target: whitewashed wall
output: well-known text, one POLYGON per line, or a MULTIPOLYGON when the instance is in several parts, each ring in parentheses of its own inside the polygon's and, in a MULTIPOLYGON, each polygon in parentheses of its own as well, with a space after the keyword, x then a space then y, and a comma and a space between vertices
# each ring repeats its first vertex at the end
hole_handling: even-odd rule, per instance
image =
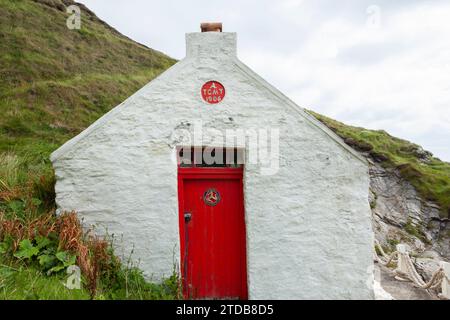
POLYGON ((373 298, 373 292, 365 283, 370 283, 372 260, 372 234, 368 193, 369 181, 366 163, 342 144, 339 139, 251 71, 236 58, 236 35, 232 33, 187 33, 187 57, 99 120, 81 134, 64 145, 51 156, 57 176, 57 202, 60 212, 76 210, 87 224, 95 224, 99 233, 105 228, 119 239, 126 255, 134 246, 133 258, 141 260, 140 266, 148 277, 156 280, 171 273, 173 266, 179 259, 177 168, 173 161, 176 146, 180 143, 173 134, 174 129, 184 128, 191 131, 197 121, 202 121, 204 127, 220 129, 278 128, 280 132, 280 168, 277 174, 270 176, 262 175, 258 165, 246 165, 244 183, 247 236, 249 297, 253 299, 368 299, 373 298), (217 80, 226 87, 226 98, 219 105, 208 105, 201 99, 200 88, 207 80, 217 80))

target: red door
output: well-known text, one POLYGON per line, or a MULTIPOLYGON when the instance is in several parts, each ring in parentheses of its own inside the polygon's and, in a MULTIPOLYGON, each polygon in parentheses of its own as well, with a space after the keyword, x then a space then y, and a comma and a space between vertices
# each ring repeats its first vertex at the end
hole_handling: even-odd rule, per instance
POLYGON ((247 299, 246 250, 246 240, 243 199, 242 168, 179 168, 180 233, 183 285, 186 298, 199 299, 247 299))

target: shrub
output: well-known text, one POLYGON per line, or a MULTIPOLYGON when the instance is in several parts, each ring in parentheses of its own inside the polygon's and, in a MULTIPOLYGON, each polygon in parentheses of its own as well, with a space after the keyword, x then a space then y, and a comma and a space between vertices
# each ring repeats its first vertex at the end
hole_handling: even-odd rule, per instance
POLYGON ((89 230, 85 232, 75 212, 71 212, 57 216, 52 213, 42 215, 32 220, 10 219, 5 218, 5 214, 0 214, 0 255, 7 256, 11 259, 16 259, 35 269, 48 275, 62 273, 68 266, 76 264, 80 268, 85 286, 92 298, 117 299, 181 299, 181 293, 178 274, 174 270, 171 276, 163 280, 161 284, 148 283, 139 269, 132 265, 130 257, 125 266, 114 253, 112 242, 94 235, 89 230))

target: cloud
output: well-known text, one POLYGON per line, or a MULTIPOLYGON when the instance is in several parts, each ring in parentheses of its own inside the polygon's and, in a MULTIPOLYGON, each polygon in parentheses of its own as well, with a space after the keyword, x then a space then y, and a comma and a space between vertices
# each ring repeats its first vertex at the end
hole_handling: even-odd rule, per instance
POLYGON ((122 1, 100 0, 83 0, 85 4, 120 31, 134 39, 177 58, 184 57, 184 32, 198 31, 200 21, 223 21, 225 30, 238 32, 239 58, 302 106, 309 108, 350 124, 376 129, 384 129, 392 134, 420 144, 443 159, 450 162, 450 41, 450 4, 445 1, 382 0, 376 1, 356 0, 352 1, 300 0, 270 1, 266 0, 192 1, 156 1, 134 0, 122 1))

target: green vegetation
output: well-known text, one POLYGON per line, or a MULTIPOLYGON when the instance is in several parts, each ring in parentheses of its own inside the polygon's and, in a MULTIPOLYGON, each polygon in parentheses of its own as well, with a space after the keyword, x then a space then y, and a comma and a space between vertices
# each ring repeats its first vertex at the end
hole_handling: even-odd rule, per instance
POLYGON ((400 242, 398 239, 392 239, 388 238, 387 241, 387 242, 389 245, 390 246, 388 250, 390 251, 388 252, 392 252, 396 250, 396 246, 401 243, 400 242))
POLYGON ((93 297, 84 284, 87 281, 82 277, 82 286, 78 289, 69 289, 65 286, 67 283, 69 275, 63 270, 50 276, 35 264, 30 264, 17 260, 10 260, 4 257, 0 257, 0 299, 15 300, 31 299, 32 300, 87 300, 91 299, 102 300, 110 299, 125 300, 158 300, 162 299, 167 300, 180 299, 179 282, 176 272, 159 284, 150 283, 145 280, 141 271, 137 268, 126 267, 120 266, 120 268, 109 274, 111 278, 104 276, 99 282, 99 286, 95 295, 93 297))
POLYGON ((387 132, 380 130, 370 130, 357 127, 349 126, 314 112, 308 111, 326 125, 338 135, 348 144, 357 150, 368 153, 375 161, 380 162, 383 166, 388 167, 396 168, 403 178, 410 182, 424 199, 432 201, 441 206, 441 217, 449 217, 450 209, 450 163, 441 161, 425 151, 419 146, 410 142, 391 136, 387 132))
POLYGON ((113 251, 112 242, 99 238, 84 231, 75 213, 64 214, 59 216, 52 214, 42 214, 33 219, 28 218, 34 207, 27 205, 19 210, 26 213, 27 218, 6 218, 4 213, 0 214, 0 297, 7 299, 161 299, 181 299, 180 281, 175 267, 170 277, 157 284, 147 282, 139 269, 133 266, 130 258, 125 264, 117 258, 113 251), (80 285, 74 289, 70 289, 65 285, 73 283, 74 279, 80 285), (68 267, 75 267, 75 271, 68 267))
POLYGON ((372 200, 371 200, 369 204, 370 204, 370 207, 372 210, 376 208, 377 198, 378 200, 378 195, 376 194, 374 194, 374 196, 372 200))
POLYGON ((429 240, 426 237, 421 226, 419 225, 414 224, 412 220, 410 219, 409 218, 404 228, 405 231, 409 234, 421 240, 425 243, 427 244, 431 244, 429 240))
POLYGON ((63 143, 84 129, 110 109, 172 65, 175 61, 161 53, 147 48, 123 36, 102 22, 90 11, 82 9, 82 30, 69 30, 66 25, 66 20, 69 15, 65 12, 65 5, 59 0, 0 0, 0 152, 9 152, 32 161, 33 166, 47 166, 49 154, 63 143))
POLYGON ((85 300, 90 299, 89 293, 85 288, 68 290, 64 285, 66 276, 60 274, 56 276, 49 277, 33 267, 21 265, 8 265, 0 264, 0 299, 15 300, 31 299, 34 300, 85 300))
MULTIPOLYGON (((161 53, 145 47, 123 36, 100 20, 91 12, 82 6, 82 30, 69 30, 66 26, 67 14, 64 9, 71 0, 0 0, 0 299, 180 299, 179 282, 176 271, 160 284, 146 282, 141 271, 128 261, 124 263, 115 256, 110 242, 83 233, 75 213, 55 217, 54 175, 49 159, 50 153, 84 129, 101 116, 176 62, 161 53), (62 284, 67 280, 66 267, 75 263, 82 270, 82 287, 78 290, 69 290, 62 284)), ((318 118, 356 149, 368 153, 383 165, 397 168, 402 175, 411 182, 424 197, 441 205, 443 216, 448 216, 450 208, 450 165, 426 154, 416 145, 393 137, 385 132, 352 127, 313 113, 318 118)))
POLYGON ((91 12, 82 6, 82 30, 69 30, 66 26, 67 14, 62 0, 0 0, 0 259, 0 299, 179 299, 178 278, 176 273, 159 284, 147 283, 140 271, 129 262, 124 264, 113 254, 110 243, 84 234, 79 227, 79 222, 74 214, 59 218, 55 216, 54 174, 49 159, 49 154, 66 141, 80 132, 110 109, 172 65, 175 61, 161 53, 138 44, 120 34, 101 21, 91 12), (81 267, 83 287, 79 290, 69 290, 63 285, 68 277, 66 267, 75 264, 81 267))

